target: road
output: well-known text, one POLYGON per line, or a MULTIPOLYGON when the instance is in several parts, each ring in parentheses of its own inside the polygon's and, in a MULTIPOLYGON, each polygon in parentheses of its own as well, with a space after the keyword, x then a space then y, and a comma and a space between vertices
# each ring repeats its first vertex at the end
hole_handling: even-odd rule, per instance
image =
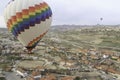
POLYGON ((20 76, 16 76, 16 73, 14 72, 5 72, 6 80, 26 80, 24 78, 20 78, 20 76))

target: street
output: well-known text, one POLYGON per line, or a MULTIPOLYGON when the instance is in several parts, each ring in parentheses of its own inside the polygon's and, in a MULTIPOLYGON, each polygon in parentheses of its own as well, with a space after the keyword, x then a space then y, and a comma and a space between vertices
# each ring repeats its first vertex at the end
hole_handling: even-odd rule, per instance
POLYGON ((26 79, 19 77, 21 76, 17 76, 15 72, 5 72, 6 80, 24 80, 26 79))

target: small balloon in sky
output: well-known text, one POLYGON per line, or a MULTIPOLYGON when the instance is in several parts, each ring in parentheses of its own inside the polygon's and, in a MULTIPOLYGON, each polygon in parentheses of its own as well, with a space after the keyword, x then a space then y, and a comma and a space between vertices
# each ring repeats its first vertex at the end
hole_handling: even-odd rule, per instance
POLYGON ((101 22, 103 19, 104 18, 100 18, 101 22))

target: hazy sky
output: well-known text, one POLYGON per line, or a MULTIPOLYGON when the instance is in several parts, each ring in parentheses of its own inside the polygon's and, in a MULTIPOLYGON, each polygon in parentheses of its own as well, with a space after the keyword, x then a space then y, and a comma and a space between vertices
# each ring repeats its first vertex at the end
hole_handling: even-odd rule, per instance
MULTIPOLYGON (((45 1, 51 6, 53 13, 53 20, 52 24, 54 25, 61 24, 82 24, 80 25, 89 24, 87 25, 92 24, 120 24, 120 0, 43 0, 45 1), (100 19, 102 16, 103 20, 101 21, 100 19)), ((3 10, 5 6, 9 1, 10 0, 1 0, 0 5, 0 26, 5 26, 4 20, 3 17, 3 10)))

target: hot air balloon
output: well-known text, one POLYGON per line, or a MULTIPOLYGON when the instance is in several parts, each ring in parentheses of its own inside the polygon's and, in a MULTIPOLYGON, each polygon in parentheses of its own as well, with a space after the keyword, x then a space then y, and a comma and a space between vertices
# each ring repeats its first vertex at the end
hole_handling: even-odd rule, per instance
POLYGON ((4 11, 4 16, 6 24, 8 29, 22 44, 26 47, 28 51, 30 51, 34 48, 35 48, 38 43, 42 38, 48 31, 52 21, 52 13, 51 9, 46 2, 45 2, 41 0, 11 0, 6 7, 4 11))
POLYGON ((104 18, 100 18, 101 22, 103 19, 104 18))

